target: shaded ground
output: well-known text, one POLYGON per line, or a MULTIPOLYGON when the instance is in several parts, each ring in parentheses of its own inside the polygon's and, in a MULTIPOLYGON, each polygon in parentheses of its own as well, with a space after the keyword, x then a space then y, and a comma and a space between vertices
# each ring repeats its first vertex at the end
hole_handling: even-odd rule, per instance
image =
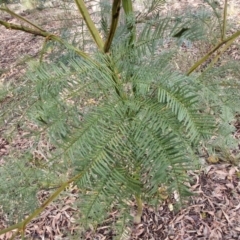
MULTIPOLYGON (((197 239, 206 240, 217 240, 224 239, 235 240, 240 239, 240 173, 238 168, 229 164, 220 163, 215 165, 206 165, 201 171, 189 173, 194 179, 192 189, 195 196, 191 197, 189 204, 177 213, 172 211, 172 205, 176 200, 170 197, 163 202, 157 209, 145 206, 141 224, 128 229, 128 232, 132 232, 130 237, 124 239, 140 239, 144 240, 149 239, 158 239, 193 240, 197 239)), ((26 232, 27 239, 70 239, 69 234, 79 233, 80 229, 74 216, 78 215, 78 210, 74 207, 74 203, 78 196, 78 188, 72 187, 65 196, 60 201, 49 206, 37 219, 32 221, 27 227, 26 232)), ((108 240, 113 239, 113 234, 111 230, 111 225, 117 220, 118 213, 113 211, 105 222, 95 230, 89 230, 82 235, 81 239, 91 240, 95 239, 108 240)), ((39 194, 39 199, 41 203, 50 193, 42 191, 39 194)), ((0 239, 10 239, 13 233, 10 233, 5 236, 0 236, 0 239)), ((0 219, 0 228, 5 227, 4 219, 0 219)))
MULTIPOLYGON (((172 206, 176 201, 177 197, 171 196, 164 200, 157 210, 147 206, 145 206, 141 224, 126 230, 131 233, 127 239, 156 239, 193 240, 197 239, 206 240, 234 240, 240 239, 240 172, 239 167, 225 162, 227 161, 232 162, 229 158, 212 165, 207 162, 207 156, 204 157, 202 169, 197 172, 189 172, 194 180, 191 187, 195 194, 190 200, 187 206, 179 212, 173 212, 172 206)), ((78 196, 78 190, 75 186, 71 186, 61 200, 52 204, 36 219, 28 225, 26 231, 27 239, 72 239, 66 236, 80 231, 77 221, 78 210, 75 208, 74 204, 78 196)), ((43 42, 42 38, 16 31, 13 35, 11 30, 7 30, 0 26, 0 83, 8 81, 15 81, 24 74, 27 59, 38 55, 43 42)), ((91 229, 83 234, 81 239, 87 239, 91 240, 96 239, 102 240, 113 239, 113 234, 111 230, 111 223, 116 221, 118 213, 114 212, 109 214, 109 219, 95 230, 91 229)), ((0 134, 0 166, 4 163, 3 156, 7 154, 10 145, 17 148, 23 148, 29 145, 28 141, 23 142, 21 136, 10 143, 3 139, 0 134)), ((233 7, 230 8, 229 17, 234 19, 236 23, 235 28, 240 24, 239 8, 235 7, 236 1, 232 1, 233 7)), ((38 198, 41 204, 49 195, 49 191, 40 191, 38 198)), ((0 213, 0 229, 6 227, 6 216, 0 213)), ((240 131, 240 123, 236 122, 236 129, 235 137, 239 139, 240 131)), ((0 236, 0 239, 11 239, 14 233, 10 233, 0 236)), ((176 8, 180 8, 189 1, 175 2, 176 8)), ((239 56, 239 49, 236 47, 234 54, 239 56)), ((31 17, 36 17, 36 13, 32 13, 31 17)), ((9 17, 8 22, 15 21, 9 17)), ((199 4, 195 0, 194 5, 199 4)), ((236 60, 240 60, 237 56, 236 60)), ((52 26, 47 26, 51 29, 52 26)))

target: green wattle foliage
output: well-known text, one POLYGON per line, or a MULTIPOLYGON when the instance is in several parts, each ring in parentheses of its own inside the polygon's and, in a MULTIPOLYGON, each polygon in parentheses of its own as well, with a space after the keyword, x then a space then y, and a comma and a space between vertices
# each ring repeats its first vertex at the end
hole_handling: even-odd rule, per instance
MULTIPOLYGON (((169 64, 173 55, 170 51, 154 56, 149 52, 143 59, 139 59, 139 49, 130 48, 130 55, 126 54, 118 59, 114 56, 110 60, 103 55, 96 54, 94 63, 81 59, 70 59, 67 66, 60 63, 50 66, 42 65, 28 76, 34 80, 38 96, 38 100, 29 111, 29 115, 33 121, 41 126, 51 139, 51 143, 57 148, 57 156, 53 157, 52 164, 58 164, 60 156, 63 165, 68 163, 70 168, 78 173, 82 172, 82 177, 77 183, 80 189, 90 189, 88 194, 81 196, 80 210, 86 218, 103 217, 107 214, 106 209, 113 204, 119 205, 136 194, 141 194, 142 198, 147 201, 157 195, 159 186, 167 186, 170 192, 177 191, 183 198, 188 192, 187 184, 189 180, 187 171, 194 168, 194 152, 199 141, 207 139, 211 136, 215 127, 215 122, 213 116, 199 112, 199 94, 194 85, 194 78, 188 77, 173 71, 169 64), (122 73, 120 78, 118 73, 114 73, 108 69, 117 69, 122 73), (132 61, 138 59, 137 63, 132 61), (118 83, 114 78, 118 78, 118 83)), ((116 48, 128 52, 120 43, 116 43, 116 48)))
MULTIPOLYGON (((77 56, 70 50, 51 58, 51 63, 33 63, 22 85, 10 90, 15 99, 4 107, 1 115, 3 123, 15 124, 17 131, 28 129, 28 135, 35 136, 33 148, 40 149, 39 143, 44 141, 50 145, 44 149, 45 162, 41 163, 34 160, 30 150, 21 154, 22 161, 18 164, 13 164, 20 155, 14 155, 11 161, 0 167, 0 201, 5 211, 15 220, 15 215, 19 218, 36 207, 36 194, 38 190, 58 186, 74 175, 81 173, 81 177, 75 182, 79 189, 79 199, 77 205, 81 215, 81 222, 101 223, 108 213, 109 208, 119 209, 125 222, 130 218, 128 201, 134 199, 134 196, 141 196, 142 201, 151 204, 159 201, 159 187, 166 187, 169 192, 179 194, 179 203, 185 196, 189 196, 189 170, 195 169, 198 157, 197 147, 220 133, 225 136, 230 132, 229 124, 237 107, 231 108, 230 104, 236 100, 227 102, 228 96, 240 89, 224 90, 216 82, 216 76, 223 81, 215 68, 203 74, 196 74, 189 76, 174 69, 179 47, 174 42, 174 36, 184 42, 188 36, 192 44, 208 35, 208 26, 193 22, 210 15, 208 10, 208 14, 187 14, 174 22, 171 17, 161 18, 157 13, 151 21, 147 19, 136 26, 120 23, 108 55, 97 51, 90 52, 91 60, 77 56), (170 49, 164 48, 166 41, 173 45, 170 49), (16 175, 11 178, 11 172, 16 175), (16 205, 22 205, 17 210, 16 205), (8 198, 6 203, 6 192, 8 198)), ((153 1, 159 9, 160 1, 153 1)), ((231 83, 236 79, 233 75, 231 83)))

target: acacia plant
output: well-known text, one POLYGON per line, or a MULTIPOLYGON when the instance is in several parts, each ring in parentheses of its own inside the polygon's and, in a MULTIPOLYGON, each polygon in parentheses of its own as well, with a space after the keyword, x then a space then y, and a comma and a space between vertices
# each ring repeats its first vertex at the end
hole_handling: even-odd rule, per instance
MULTIPOLYGON (((207 5, 194 12, 190 10, 182 14, 161 14, 162 1, 152 0, 145 3, 146 12, 138 13, 133 9, 141 3, 126 0, 100 1, 98 10, 92 13, 84 0, 74 0, 84 26, 74 25, 75 31, 67 29, 57 35, 46 30, 2 4, 0 9, 4 14, 8 14, 22 22, 17 24, 0 19, 0 24, 8 29, 17 30, 43 37, 44 41, 39 59, 31 61, 26 75, 17 86, 8 86, 6 91, 1 90, 1 116, 3 129, 26 131, 34 142, 33 147, 37 148, 40 141, 47 141, 50 145, 43 161, 36 162, 30 150, 21 153, 21 157, 14 152, 0 168, 0 201, 4 212, 12 219, 9 223, 19 222, 0 231, 0 235, 15 229, 24 236, 26 225, 39 214, 71 184, 76 184, 79 190, 78 208, 81 214, 81 222, 101 223, 107 215, 110 208, 116 208, 124 219, 132 219, 124 214, 129 211, 129 200, 135 200, 137 211, 134 219, 134 223, 140 223, 144 203, 152 204, 159 199, 159 189, 166 188, 169 193, 178 193, 180 201, 185 196, 189 195, 189 183, 188 170, 195 169, 198 157, 197 147, 204 144, 213 136, 226 139, 232 130, 229 124, 238 108, 233 104, 239 96, 239 70, 234 63, 218 67, 214 65, 218 59, 240 34, 240 30, 230 36, 226 35, 226 21, 227 1, 225 1, 224 14, 220 13, 211 1, 205 1, 207 5), (211 50, 186 69, 175 70, 176 63, 185 59, 178 60, 182 45, 199 43, 210 45, 211 50), (48 199, 41 206, 37 206, 36 193, 42 189, 50 188, 56 186, 48 199), (212 61, 205 70, 200 71, 199 67, 209 59, 212 61), (47 53, 50 47, 54 49, 52 54, 47 53), (29 216, 21 220, 25 213, 29 216)), ((11 141, 8 130, 5 136, 11 141)))

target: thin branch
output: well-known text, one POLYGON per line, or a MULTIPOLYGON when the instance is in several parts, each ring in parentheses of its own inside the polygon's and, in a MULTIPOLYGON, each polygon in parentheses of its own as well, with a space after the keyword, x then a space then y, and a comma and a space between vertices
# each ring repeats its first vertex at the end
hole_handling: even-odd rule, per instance
POLYGON ((84 58, 92 61, 92 59, 87 54, 75 47, 69 44, 59 37, 53 34, 46 31, 37 30, 27 27, 24 26, 11 23, 10 23, 0 20, 0 24, 4 26, 8 29, 18 30, 21 31, 32 34, 37 36, 41 36, 49 39, 50 40, 54 40, 64 45, 68 48, 76 52, 76 53, 84 58))
POLYGON ((82 173, 75 176, 66 182, 61 185, 45 202, 29 216, 24 220, 22 222, 18 223, 0 231, 0 235, 4 234, 10 231, 17 229, 21 232, 23 233, 25 230, 26 225, 33 219, 39 215, 49 204, 53 202, 68 185, 75 181, 80 179, 82 177, 82 173))
POLYGON ((209 64, 209 68, 210 68, 217 62, 220 57, 231 45, 234 41, 236 39, 231 39, 230 41, 226 43, 226 44, 216 56, 212 61, 210 65, 209 64))
POLYGON ((222 37, 222 40, 224 40, 226 36, 226 32, 227 18, 227 0, 225 0, 224 8, 223 21, 222 37))
POLYGON ((188 70, 187 75, 189 75, 195 70, 204 62, 216 51, 223 45, 228 43, 229 42, 233 42, 239 35, 240 37, 240 31, 237 31, 237 32, 233 34, 233 35, 222 41, 218 44, 209 52, 203 57, 198 61, 188 70))
POLYGON ((126 15, 131 14, 133 13, 132 0, 122 0, 123 2, 122 1, 123 8, 124 10, 126 15))
POLYGON ((44 29, 43 29, 30 21, 27 19, 23 17, 18 14, 17 14, 9 9, 10 8, 4 7, 6 8, 0 8, 0 11, 4 11, 17 18, 27 23, 37 29, 41 31, 44 31, 44 29))
POLYGON ((110 29, 109 34, 105 43, 104 47, 104 51, 105 53, 108 52, 112 43, 113 38, 115 34, 119 18, 120 12, 120 10, 121 0, 114 0, 112 7, 112 16, 110 29))
POLYGON ((100 50, 103 50, 104 46, 104 43, 100 35, 100 34, 91 18, 88 10, 83 0, 75 0, 75 2, 80 12, 81 13, 84 20, 93 38, 97 45, 100 50))
POLYGON ((136 22, 136 18, 134 14, 133 9, 132 0, 122 0, 122 3, 124 11, 126 15, 126 20, 129 32, 130 32, 131 36, 129 43, 131 45, 133 44, 136 38, 136 25, 135 27, 136 22))
POLYGON ((0 24, 4 26, 8 29, 18 30, 22 31, 35 35, 44 37, 48 37, 52 35, 52 34, 43 30, 37 29, 39 30, 33 29, 22 25, 12 24, 14 23, 9 23, 5 21, 0 20, 0 24))

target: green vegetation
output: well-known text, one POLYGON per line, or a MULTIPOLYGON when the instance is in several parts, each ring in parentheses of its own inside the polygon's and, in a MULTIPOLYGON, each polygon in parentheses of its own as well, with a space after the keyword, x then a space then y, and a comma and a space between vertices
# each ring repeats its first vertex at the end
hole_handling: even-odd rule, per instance
MULTIPOLYGON (((6 138, 10 141, 20 132, 25 132, 32 146, 22 151, 10 153, 5 163, 0 168, 0 202, 4 212, 8 212, 10 227, 1 231, 0 234, 16 229, 23 238, 26 225, 41 212, 71 184, 77 184, 79 191, 79 198, 77 205, 81 214, 81 223, 99 224, 103 221, 111 208, 119 210, 119 221, 124 227, 131 219, 128 201, 135 199, 138 209, 133 221, 138 224, 141 220, 142 203, 155 204, 160 201, 160 188, 166 188, 169 193, 177 192, 180 197, 179 203, 184 204, 184 197, 189 196, 189 180, 188 171, 198 166, 198 147, 209 144, 209 151, 214 151, 217 146, 233 147, 235 143, 229 134, 234 130, 230 124, 239 110, 239 82, 240 70, 237 63, 228 58, 223 64, 216 64, 225 51, 240 34, 240 30, 228 37, 227 32, 226 5, 222 14, 209 0, 207 6, 201 8, 196 12, 187 11, 183 14, 173 15, 160 14, 163 1, 147 1, 148 12, 140 14, 135 14, 132 0, 114 0, 111 4, 107 1, 101 1, 99 11, 92 17, 83 0, 75 0, 76 7, 85 25, 76 26, 75 31, 64 28, 60 35, 46 31, 34 23, 15 13, 3 4, 0 10, 11 15, 25 24, 13 24, 0 19, 0 24, 10 29, 19 30, 45 38, 39 59, 30 61, 27 74, 19 83, 0 89, 1 119, 6 138), (182 46, 190 47, 195 44, 207 45, 211 49, 186 68, 182 46), (37 205, 36 194, 40 189, 50 189, 54 186, 52 194, 41 207, 37 205), (34 155, 33 150, 40 149, 44 157, 38 160, 34 155), (211 60, 207 68, 199 69, 207 60, 211 60), (215 138, 210 147, 209 139, 215 138), (43 142, 47 142, 44 146, 40 146, 43 142), (52 49, 50 55, 47 49, 52 49)), ((116 231, 121 234, 124 228, 116 225, 116 231)))

